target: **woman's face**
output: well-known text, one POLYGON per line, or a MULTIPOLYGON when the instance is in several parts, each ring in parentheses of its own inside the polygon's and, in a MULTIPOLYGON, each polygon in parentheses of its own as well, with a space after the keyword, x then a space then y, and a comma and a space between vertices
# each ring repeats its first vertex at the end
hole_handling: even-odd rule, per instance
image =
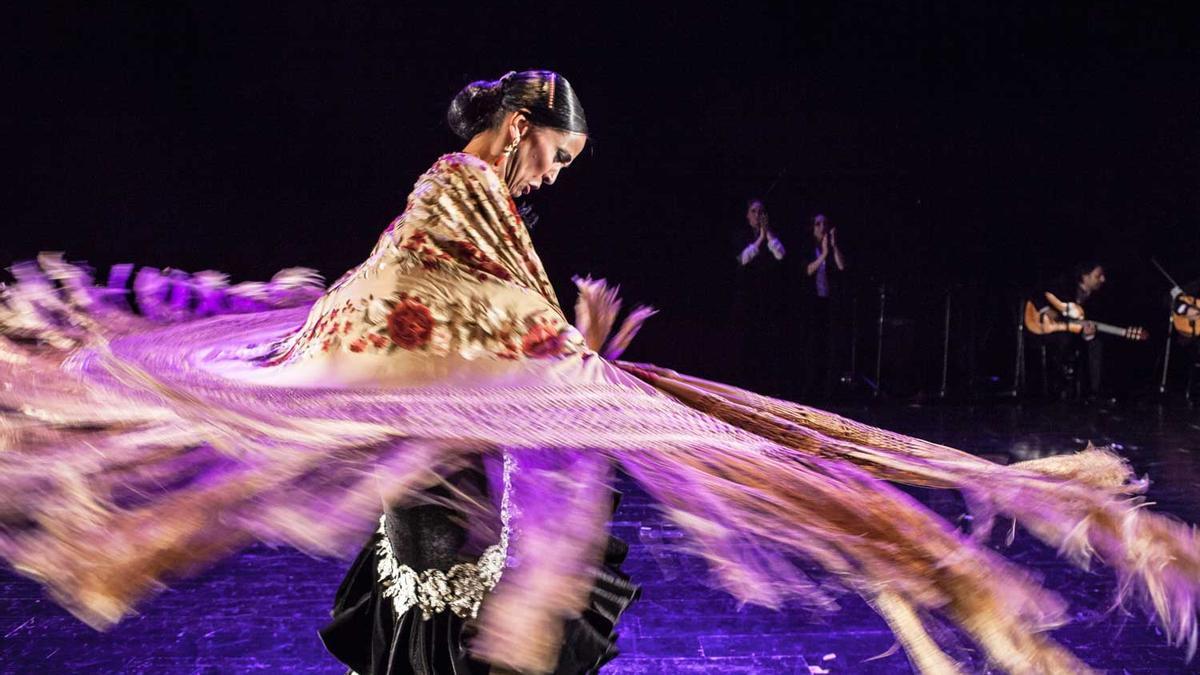
POLYGON ((515 197, 527 195, 545 185, 553 184, 561 170, 570 165, 582 151, 587 141, 586 135, 544 127, 530 126, 524 134, 513 159, 514 165, 509 172, 509 186, 511 194, 515 197))
POLYGON ((761 229, 766 212, 765 207, 762 202, 756 200, 750 203, 747 210, 746 217, 747 222, 753 229, 761 229))
POLYGON ((827 226, 825 218, 822 216, 817 216, 813 222, 813 235, 815 240, 821 240, 825 235, 827 231, 827 226))

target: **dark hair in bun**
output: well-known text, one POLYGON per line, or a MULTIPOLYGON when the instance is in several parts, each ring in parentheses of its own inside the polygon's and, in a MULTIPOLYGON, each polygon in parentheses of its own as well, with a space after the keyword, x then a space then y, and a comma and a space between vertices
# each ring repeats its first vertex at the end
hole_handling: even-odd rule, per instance
POLYGON ((452 131, 462 139, 469 140, 479 133, 496 125, 507 112, 525 109, 532 124, 575 133, 588 133, 587 124, 583 109, 570 83, 562 76, 552 71, 535 70, 509 73, 495 81, 481 80, 468 84, 453 98, 447 113, 447 120, 452 131))

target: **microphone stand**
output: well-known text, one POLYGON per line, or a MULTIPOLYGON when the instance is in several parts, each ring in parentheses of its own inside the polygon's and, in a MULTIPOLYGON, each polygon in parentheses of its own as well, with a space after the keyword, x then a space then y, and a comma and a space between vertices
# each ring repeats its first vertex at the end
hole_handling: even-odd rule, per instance
POLYGON ((877 330, 876 359, 874 375, 873 392, 872 397, 877 398, 880 396, 882 388, 882 369, 886 299, 887 295, 886 288, 886 283, 881 283, 879 287, 879 308, 877 324, 877 330))
POLYGON ((952 293, 948 288, 945 298, 944 328, 943 333, 943 352, 940 387, 937 395, 939 399, 945 399, 947 395, 948 381, 949 350, 950 346, 951 311, 952 293))

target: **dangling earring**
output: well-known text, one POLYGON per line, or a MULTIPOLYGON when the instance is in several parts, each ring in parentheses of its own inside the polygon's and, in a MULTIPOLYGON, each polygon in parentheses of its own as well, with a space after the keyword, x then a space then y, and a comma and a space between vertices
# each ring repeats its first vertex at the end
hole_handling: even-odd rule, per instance
POLYGON ((504 175, 501 180, 508 186, 515 172, 515 167, 513 162, 511 161, 514 156, 522 136, 518 133, 514 139, 507 145, 503 148, 501 157, 497 161, 497 167, 499 167, 500 162, 508 159, 505 169, 504 175))
POLYGON ((498 168, 504 160, 509 158, 515 151, 521 139, 519 133, 510 143, 503 148, 501 154, 495 161, 495 166, 498 168))
POLYGON ((514 154, 521 140, 520 133, 503 149, 503 157, 508 157, 514 154))

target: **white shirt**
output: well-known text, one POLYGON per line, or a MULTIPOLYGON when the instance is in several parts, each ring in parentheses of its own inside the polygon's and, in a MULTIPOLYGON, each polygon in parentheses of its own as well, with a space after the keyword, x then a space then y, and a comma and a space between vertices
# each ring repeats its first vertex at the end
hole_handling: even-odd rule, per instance
MULTIPOLYGON (((739 261, 742 266, 748 265, 760 253, 760 243, 764 240, 759 237, 744 248, 739 257, 739 261)), ((766 239, 767 247, 776 260, 782 260, 786 252, 782 243, 774 234, 768 230, 766 239)))

